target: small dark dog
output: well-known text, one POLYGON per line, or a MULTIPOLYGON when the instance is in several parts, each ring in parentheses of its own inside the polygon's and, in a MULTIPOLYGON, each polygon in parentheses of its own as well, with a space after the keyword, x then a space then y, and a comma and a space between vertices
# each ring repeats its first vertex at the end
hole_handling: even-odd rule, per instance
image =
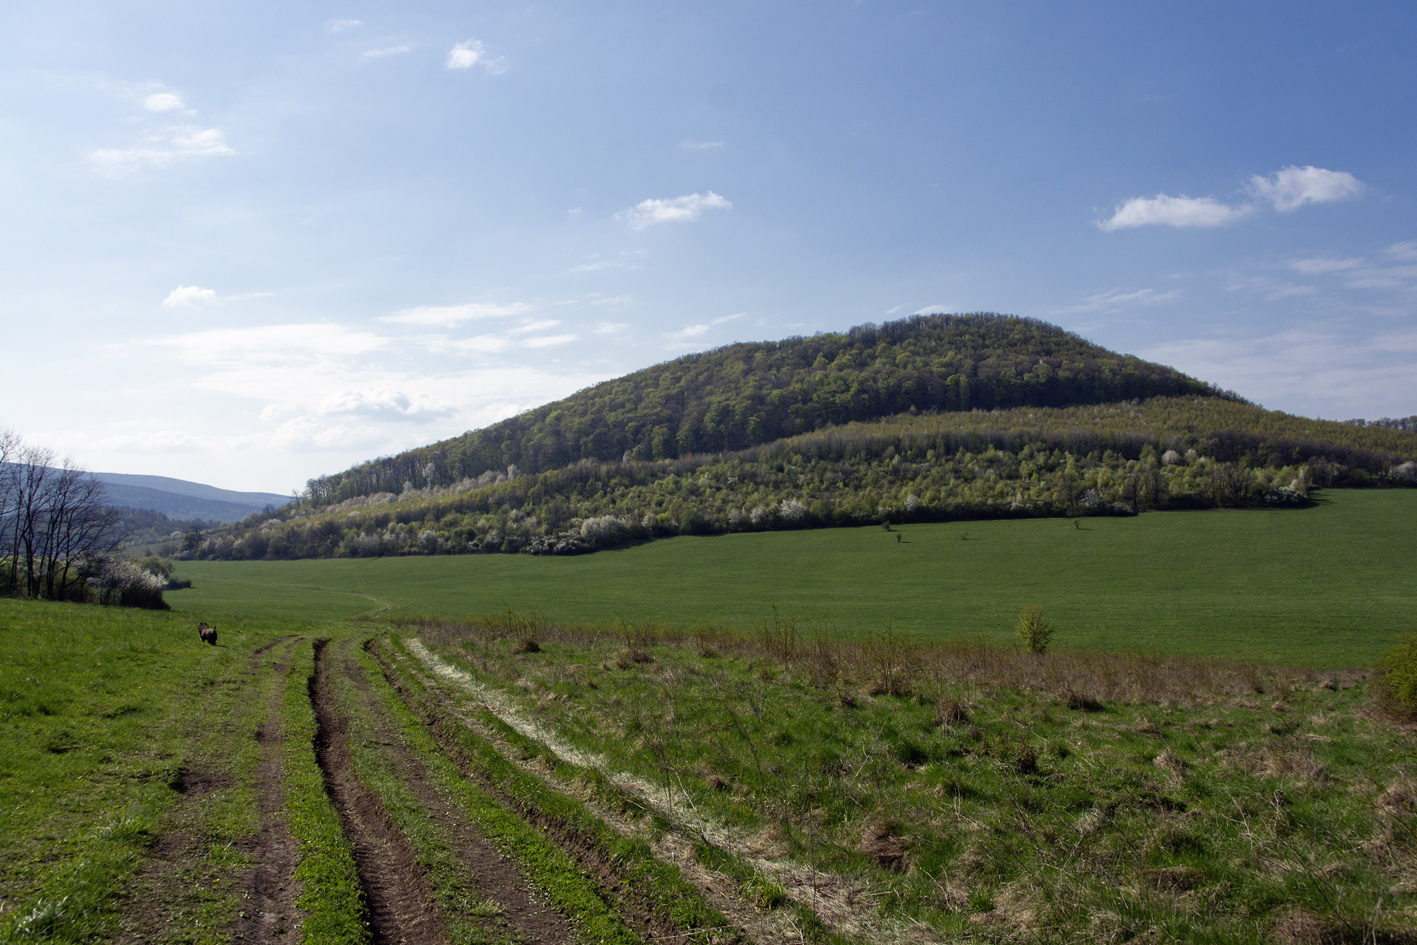
POLYGON ((200 622, 198 629, 199 636, 202 642, 208 643, 214 646, 217 644, 217 631, 204 622, 200 622))

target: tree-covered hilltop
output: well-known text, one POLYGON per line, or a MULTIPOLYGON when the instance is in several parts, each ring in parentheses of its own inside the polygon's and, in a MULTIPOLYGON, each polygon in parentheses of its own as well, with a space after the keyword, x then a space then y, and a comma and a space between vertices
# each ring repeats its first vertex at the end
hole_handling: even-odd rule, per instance
POLYGON ((490 472, 451 484, 352 497, 332 505, 292 504, 273 517, 254 516, 233 529, 184 537, 186 557, 240 559, 508 552, 575 554, 633 541, 670 535, 1005 517, 1121 515, 1156 509, 1301 505, 1313 486, 1417 486, 1417 433, 1305 419, 1218 397, 1193 395, 1078 407, 907 414, 818 430, 740 451, 653 461, 583 461, 539 474, 490 472))
POLYGON ((317 506, 409 487, 442 486, 513 466, 524 473, 541 473, 582 462, 654 461, 707 453, 735 452, 827 427, 910 412, 990 410, 1027 406, 1060 407, 1189 394, 1220 395, 1217 389, 1164 366, 1109 351, 1052 325, 1032 319, 990 314, 919 316, 850 330, 773 342, 737 344, 681 358, 588 388, 570 397, 462 436, 309 481, 306 500, 317 506))

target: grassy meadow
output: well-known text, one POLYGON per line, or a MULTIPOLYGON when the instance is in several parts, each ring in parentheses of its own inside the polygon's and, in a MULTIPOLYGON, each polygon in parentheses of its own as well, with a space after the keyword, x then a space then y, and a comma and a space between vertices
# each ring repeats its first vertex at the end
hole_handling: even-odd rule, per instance
POLYGON ((180 571, 195 587, 168 595, 173 608, 191 614, 254 613, 322 618, 368 613, 474 616, 511 609, 576 623, 643 622, 687 627, 706 623, 750 631, 777 615, 846 639, 888 628, 917 639, 974 638, 1008 643, 1020 608, 1038 604, 1058 627, 1055 647, 1217 656, 1275 664, 1329 668, 1368 666, 1417 620, 1413 604, 1417 567, 1417 490, 1326 490, 1312 509, 1148 513, 1134 518, 1037 519, 845 529, 674 538, 582 557, 474 556, 261 562, 182 562, 180 571))
POLYGON ((1413 624, 1417 491, 1321 492, 1316 507, 1295 511, 1157 513, 1122 519, 1032 520, 679 538, 574 559, 500 556, 181 564, 194 588, 169 594, 170 613, 0 599, 0 943, 428 942, 819 943, 1054 942, 1417 943, 1417 763, 1412 730, 1373 711, 1366 670, 1413 624), (1037 604, 1059 628, 1049 653, 1022 652, 1011 634, 1021 606, 1037 604), (219 646, 198 642, 197 620, 217 626, 219 646))

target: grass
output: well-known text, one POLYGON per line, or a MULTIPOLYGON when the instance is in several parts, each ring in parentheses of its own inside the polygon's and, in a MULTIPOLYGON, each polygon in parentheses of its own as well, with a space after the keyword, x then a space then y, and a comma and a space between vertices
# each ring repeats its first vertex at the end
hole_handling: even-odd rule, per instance
POLYGON ((282 703, 282 720, 285 734, 283 766, 286 791, 285 815, 299 852, 294 877, 302 888, 296 904, 305 912, 300 941, 316 945, 366 945, 370 940, 365 899, 355 865, 352 846, 345 834, 336 811, 325 790, 324 779, 312 748, 316 734, 316 720, 307 690, 314 674, 313 649, 307 640, 296 649, 282 703))
MULTIPOLYGON (((593 814, 574 796, 519 768, 482 733, 465 726, 442 726, 441 733, 469 760, 485 785, 496 785, 500 802, 450 766, 444 758, 435 764, 441 786, 453 794, 490 840, 521 863, 528 878, 567 914, 576 917, 588 942, 631 942, 641 940, 601 900, 600 896, 576 865, 548 839, 543 829, 575 836, 575 846, 598 846, 639 895, 648 898, 660 912, 672 916, 682 928, 718 929, 725 920, 710 907, 696 889, 683 881, 674 867, 654 860, 643 842, 623 837, 593 814), (541 830, 526 821, 529 813, 543 825, 541 830)), ((404 735, 429 758, 441 753, 429 736, 426 722, 404 708, 397 712, 404 735)), ((429 690, 416 676, 400 675, 403 697, 415 706, 428 707, 429 690)), ((495 734, 523 758, 532 756, 516 750, 516 735, 504 729, 495 734)), ((380 662, 389 667, 397 657, 385 653, 380 662)), ((487 717, 483 722, 496 730, 500 725, 487 717)))
POLYGON ((525 649, 526 622, 410 626, 536 728, 658 788, 646 795, 691 811, 729 840, 699 852, 704 865, 733 874, 722 852, 747 851, 777 872, 764 885, 812 906, 828 922, 873 941, 920 922, 944 936, 1020 937, 1025 940, 1120 941, 1149 937, 1183 941, 1346 940, 1388 934, 1396 941, 1417 921, 1417 771, 1408 734, 1374 718, 1353 678, 1117 658, 1109 667, 1089 667, 1076 658, 957 647, 894 650, 904 664, 890 693, 862 647, 809 641, 790 652, 769 641, 669 634, 635 640, 635 659, 623 637, 542 627, 536 653, 525 649), (1109 699, 1069 699, 1081 687, 1104 684, 1109 672, 1115 678, 1109 699), (876 909, 851 906, 852 891, 876 909))
POLYGON ((918 639, 972 638, 1011 642, 1019 611, 1038 605, 1057 629, 1054 648, 1206 655, 1268 663, 1331 668, 1370 665, 1415 623, 1410 575, 1417 572, 1417 490, 1328 490, 1311 509, 1150 513, 1133 518, 1093 518, 1077 529, 1071 520, 1023 520, 904 526, 889 534, 874 528, 683 537, 581 557, 476 556, 282 562, 182 562, 179 572, 196 586, 167 595, 175 610, 193 614, 221 612, 317 617, 379 612, 465 617, 512 608, 570 622, 643 622, 688 627, 707 622, 748 632, 780 613, 849 639, 888 628, 918 639))
POLYGON ((148 898, 145 908, 178 917, 185 934, 169 941, 217 941, 238 906, 240 893, 228 879, 246 863, 234 844, 255 831, 255 800, 247 782, 257 759, 247 736, 253 725, 243 656, 231 647, 201 647, 189 624, 170 615, 63 604, 0 600, 0 812, 0 941, 90 941, 110 938, 132 923, 123 900, 148 898), (154 841, 163 835, 190 837, 202 869, 161 879, 137 872, 154 841), (198 771, 210 790, 184 798, 198 771))

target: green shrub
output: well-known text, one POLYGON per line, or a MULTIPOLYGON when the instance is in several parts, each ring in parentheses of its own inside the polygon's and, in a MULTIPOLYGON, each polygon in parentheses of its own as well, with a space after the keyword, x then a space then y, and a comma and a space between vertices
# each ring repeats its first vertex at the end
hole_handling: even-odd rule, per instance
POLYGON ((1042 608, 1037 606, 1031 606, 1025 608, 1020 614, 1016 628, 1016 633, 1030 653, 1040 654, 1046 652, 1054 630, 1053 625, 1044 619, 1042 608))
POLYGON ((1374 689, 1378 701, 1384 710, 1393 715, 1408 720, 1417 720, 1417 631, 1410 633, 1382 658, 1378 665, 1378 674, 1374 682, 1374 689))

